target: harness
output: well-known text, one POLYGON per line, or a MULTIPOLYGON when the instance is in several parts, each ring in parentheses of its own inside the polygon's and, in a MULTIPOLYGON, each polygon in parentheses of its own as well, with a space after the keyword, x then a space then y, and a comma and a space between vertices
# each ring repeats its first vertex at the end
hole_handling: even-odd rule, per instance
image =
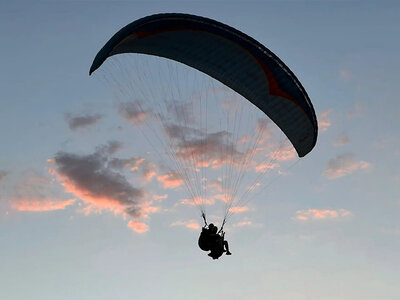
MULTIPOLYGON (((222 224, 218 232, 216 233, 222 236, 223 238, 225 234, 225 232, 223 230, 224 226, 226 222, 226 216, 225 216, 222 222, 222 224)), ((206 216, 204 212, 202 212, 201 215, 202 219, 203 217, 204 224, 203 228, 209 229, 208 228, 208 224, 206 218, 206 216)))

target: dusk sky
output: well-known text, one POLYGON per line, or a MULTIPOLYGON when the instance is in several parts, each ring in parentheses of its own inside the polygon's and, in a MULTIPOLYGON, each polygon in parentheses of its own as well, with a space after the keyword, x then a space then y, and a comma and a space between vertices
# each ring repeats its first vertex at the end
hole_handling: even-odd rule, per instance
POLYGON ((194 299, 300 299, 400 299, 400 107, 397 89, 400 78, 400 4, 395 1, 167 1, 1 1, 0 6, 1 65, 0 87, 0 299, 175 299, 179 300, 194 299), (217 20, 250 35, 276 54, 296 74, 312 101, 318 121, 319 133, 316 147, 301 160, 279 130, 258 110, 228 88, 190 68, 152 57, 122 55, 113 57, 90 77, 89 68, 97 52, 120 28, 141 17, 164 12, 188 13, 217 20), (232 207, 225 231, 233 254, 214 261, 196 245, 202 224, 198 202, 206 207, 208 219, 220 227, 226 202, 232 207), (207 137, 208 145, 185 144, 180 135, 184 131, 194 138, 207 137), (195 111, 202 108, 199 99, 208 105, 207 118, 195 111), (185 126, 165 126, 183 121, 185 126), (162 97, 165 108, 157 106, 162 97))

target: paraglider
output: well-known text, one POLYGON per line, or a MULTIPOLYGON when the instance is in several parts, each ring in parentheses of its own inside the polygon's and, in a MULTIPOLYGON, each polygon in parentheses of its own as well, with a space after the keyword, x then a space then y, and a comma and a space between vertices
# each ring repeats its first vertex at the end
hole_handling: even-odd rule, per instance
POLYGON ((224 238, 225 232, 218 232, 218 227, 211 223, 209 225, 202 228, 198 242, 199 247, 204 251, 212 251, 207 255, 214 259, 218 259, 225 252, 227 256, 233 254, 229 250, 229 244, 224 238))
MULTIPOLYGON (((134 21, 117 32, 103 47, 96 56, 90 68, 90 74, 97 70, 109 58, 118 54, 144 54, 174 61, 193 68, 223 84, 225 88, 233 90, 265 116, 269 117, 289 139, 299 157, 307 155, 316 144, 318 128, 314 109, 306 91, 292 71, 270 50, 249 36, 229 26, 214 20, 189 14, 166 13, 148 16, 134 21)), ((224 113, 233 121, 226 121, 227 127, 223 128, 222 122, 213 131, 208 128, 215 109, 210 112, 210 105, 217 105, 215 99, 207 99, 206 103, 201 96, 197 96, 198 101, 193 101, 186 106, 175 99, 188 91, 180 87, 177 93, 171 93, 172 100, 168 102, 149 88, 146 96, 134 103, 135 108, 130 110, 130 118, 135 124, 144 123, 151 117, 159 122, 160 126, 167 137, 166 152, 173 161, 174 165, 168 176, 182 179, 193 203, 199 207, 205 223, 199 241, 199 248, 211 250, 210 257, 217 258, 223 253, 230 254, 227 242, 224 239, 223 229, 228 216, 232 212, 233 202, 242 200, 237 194, 243 175, 252 165, 252 159, 260 150, 256 148, 260 141, 264 131, 256 132, 253 139, 243 135, 243 141, 248 138, 247 148, 240 146, 242 112, 224 113), (208 167, 212 172, 224 165, 229 165, 222 175, 213 181, 225 195, 219 197, 226 203, 225 214, 218 233, 214 232, 216 227, 207 224, 204 207, 209 199, 203 194, 212 181, 204 171, 208 167), (193 113, 195 105, 200 107, 198 116, 193 113), (199 119, 199 125, 194 126, 195 116, 199 119), (234 168, 237 168, 237 176, 232 176, 234 168), (152 97, 154 102, 146 104, 152 97), (207 243, 213 239, 213 246, 207 243)), ((273 168, 278 156, 268 155, 268 161, 257 166, 257 173, 273 168)), ((146 75, 136 72, 135 90, 144 92, 146 75)), ((177 82, 184 81, 168 68, 169 74, 161 78, 159 86, 175 77, 177 82)), ((243 196, 253 189, 258 182, 254 181, 246 190, 243 196)), ((152 62, 146 65, 146 69, 152 69, 152 62)), ((160 147, 153 147, 158 154, 160 147)), ((249 108, 241 110, 250 110, 254 108, 246 104, 249 108)), ((145 134, 146 139, 151 138, 145 134)))

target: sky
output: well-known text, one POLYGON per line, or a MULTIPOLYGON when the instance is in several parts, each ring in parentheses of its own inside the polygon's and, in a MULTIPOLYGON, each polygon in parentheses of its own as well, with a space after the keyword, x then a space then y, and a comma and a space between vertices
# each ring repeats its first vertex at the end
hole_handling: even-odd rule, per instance
MULTIPOLYGON (((1 1, 0 6, 1 66, 0 79, 0 299, 383 299, 398 299, 400 294, 400 132, 400 105, 398 100, 400 4, 387 1, 35 1, 1 1), (199 85, 183 71, 180 76, 170 76, 163 87, 156 83, 165 65, 159 62, 155 73, 139 84, 140 100, 122 83, 135 77, 129 72, 115 83, 109 72, 123 70, 138 74, 144 70, 143 64, 129 70, 122 57, 89 77, 88 72, 95 55, 108 39, 122 27, 139 18, 161 12, 184 12, 216 19, 252 36, 281 58, 303 84, 315 108, 319 127, 318 141, 312 152, 302 159, 295 158, 294 152, 281 145, 278 155, 263 166, 263 158, 270 158, 283 136, 269 123, 252 148, 240 142, 254 138, 263 124, 259 112, 252 109, 243 129, 235 140, 227 129, 215 120, 214 113, 229 117, 237 111, 238 96, 200 77, 199 85), (235 160, 249 157, 249 149, 257 149, 244 169, 243 192, 254 184, 246 203, 233 202, 233 213, 224 229, 233 255, 214 261, 196 246, 203 220, 181 176, 165 153, 172 150, 184 161, 186 145, 174 135, 178 132, 145 127, 154 125, 155 108, 137 111, 143 100, 150 101, 152 93, 166 94, 173 82, 195 87, 194 92, 184 88, 181 97, 189 101, 175 114, 166 108, 160 121, 165 126, 170 121, 179 122, 182 115, 192 117, 187 129, 193 137, 208 136, 221 150, 228 142, 236 155, 227 160, 211 146, 202 152, 206 160, 195 160, 193 175, 201 192, 206 186, 210 193, 199 201, 206 205, 208 218, 219 226, 224 205, 225 179, 236 172, 235 160), (193 129, 200 117, 189 114, 199 97, 217 105, 210 110, 209 132, 193 129), (176 143, 164 149, 158 139, 159 135, 176 143)), ((153 69, 154 58, 145 63, 153 69)))

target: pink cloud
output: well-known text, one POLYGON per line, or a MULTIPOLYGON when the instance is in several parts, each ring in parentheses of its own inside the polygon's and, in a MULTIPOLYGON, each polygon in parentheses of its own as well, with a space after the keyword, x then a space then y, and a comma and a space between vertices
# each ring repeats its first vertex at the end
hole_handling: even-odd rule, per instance
POLYGON ((337 147, 340 147, 345 145, 349 143, 349 139, 347 135, 342 135, 338 136, 333 142, 333 145, 337 147))
POLYGON ((201 227, 197 221, 193 220, 189 220, 187 221, 178 221, 174 222, 169 226, 173 227, 177 226, 181 226, 185 227, 189 229, 196 230, 196 231, 200 229, 201 227))
POLYGON ((255 182, 255 183, 248 187, 249 192, 250 191, 254 191, 253 190, 261 185, 259 182, 255 182))
POLYGON ((232 141, 231 133, 224 131, 220 131, 212 133, 207 133, 188 127, 176 125, 172 124, 172 125, 165 126, 165 130, 173 145, 173 149, 176 149, 176 154, 177 158, 186 164, 188 163, 194 167, 206 167, 219 168, 225 164, 229 164, 237 166, 250 154, 246 152, 242 153, 237 148, 237 141, 232 141))
POLYGON ((179 187, 184 184, 184 182, 180 175, 178 173, 174 172, 170 172, 170 173, 165 174, 157 177, 157 180, 162 183, 163 187, 167 189, 173 189, 179 187))
POLYGON ((166 194, 162 195, 153 195, 153 200, 158 201, 163 200, 168 198, 168 195, 166 194))
POLYGON ((217 200, 222 202, 224 203, 233 202, 237 201, 236 197, 233 195, 229 193, 218 193, 216 194, 211 195, 208 197, 197 197, 187 198, 181 201, 181 204, 186 205, 192 206, 197 205, 214 205, 217 200))
POLYGON ((36 200, 31 198, 29 199, 20 199, 12 202, 12 208, 13 208, 19 211, 25 211, 40 212, 47 211, 62 210, 66 207, 73 204, 75 201, 75 199, 64 200, 52 200, 54 201, 48 200, 38 199, 36 200))
POLYGON ((332 110, 330 109, 329 109, 322 112, 321 113, 318 119, 318 127, 319 131, 323 132, 327 130, 331 125, 331 122, 329 118, 329 114, 330 114, 332 110))
POLYGON ((219 178, 215 180, 211 180, 207 183, 207 187, 213 189, 214 189, 220 193, 228 193, 229 191, 227 187, 224 187, 224 183, 222 179, 223 178, 219 178))
POLYGON ((141 214, 139 205, 146 196, 147 193, 142 189, 133 187, 124 176, 108 166, 107 162, 110 160, 110 155, 116 151, 116 146, 112 142, 106 146, 98 148, 93 154, 87 155, 79 155, 62 152, 57 153, 54 159, 50 161, 50 165, 49 170, 56 178, 64 188, 66 192, 73 194, 84 202, 85 206, 82 211, 86 214, 95 213, 100 213, 104 211, 110 211, 116 214, 130 215, 137 218, 141 214))
POLYGON ((236 99, 227 99, 223 101, 221 101, 221 106, 222 108, 227 110, 231 113, 237 111, 237 110, 240 105, 239 101, 236 99))
POLYGON ((59 191, 55 189, 50 180, 33 172, 29 172, 31 173, 23 175, 17 185, 12 190, 9 197, 11 199, 10 204, 13 209, 20 211, 27 211, 38 212, 60 210, 64 209, 75 202, 75 199, 64 200, 59 198, 59 191))
POLYGON ((359 161, 355 159, 354 155, 350 154, 342 154, 344 155, 339 155, 335 158, 330 160, 326 168, 323 173, 326 178, 330 179, 334 179, 342 177, 353 173, 359 170, 366 170, 372 165, 369 163, 361 160, 359 161))
POLYGON ((148 201, 141 203, 137 206, 140 208, 140 212, 138 217, 136 218, 141 218, 145 219, 149 218, 149 214, 151 214, 159 212, 160 208, 161 207, 155 206, 153 206, 153 201, 148 201))
POLYGON ((352 118, 361 116, 363 114, 365 109, 364 105, 358 102, 357 102, 348 110, 347 115, 348 118, 352 118))
POLYGON ((141 234, 147 232, 149 230, 149 226, 148 225, 144 223, 139 221, 134 221, 132 220, 126 225, 134 231, 141 234))
POLYGON ((258 140, 258 144, 260 144, 260 145, 264 143, 272 137, 272 133, 270 129, 270 126, 271 122, 269 119, 265 118, 259 118, 261 119, 257 119, 256 128, 259 136, 258 140))
POLYGON ((0 170, 0 182, 7 176, 8 172, 0 170))
POLYGON ((268 155, 271 160, 276 161, 285 161, 293 159, 296 157, 296 152, 292 145, 285 145, 287 146, 282 146, 277 149, 273 151, 268 155))
POLYGON ((246 206, 233 206, 235 207, 231 207, 229 210, 230 212, 235 213, 245 212, 249 210, 250 209, 246 206))
POLYGON ((341 70, 340 73, 341 78, 346 79, 344 80, 349 80, 354 77, 354 75, 351 71, 347 70, 341 70))
POLYGON ((252 221, 241 221, 243 222, 239 222, 233 225, 233 227, 244 227, 251 226, 253 225, 252 221))
POLYGON ((215 199, 211 197, 210 198, 199 197, 195 197, 191 198, 187 198, 182 200, 180 204, 192 206, 199 205, 211 205, 215 204, 215 199))
POLYGON ((115 158, 110 161, 109 164, 110 167, 119 170, 125 168, 129 168, 130 170, 139 174, 142 182, 145 184, 151 181, 156 175, 158 171, 158 167, 153 163, 148 161, 142 157, 131 157, 133 158, 123 159, 115 158))
POLYGON ((142 123, 151 117, 152 112, 151 111, 144 108, 144 104, 140 101, 136 101, 132 102, 128 102, 120 103, 118 109, 119 113, 123 118, 132 123, 135 125, 137 125, 142 123))
POLYGON ((333 219, 346 218, 351 216, 353 214, 349 211, 344 209, 333 210, 329 209, 310 209, 306 210, 297 210, 295 219, 302 221, 314 220, 333 219))
POLYGON ((239 145, 240 144, 245 144, 249 142, 250 141, 250 137, 248 135, 244 135, 243 137, 237 140, 237 144, 239 145))
POLYGON ((277 168, 279 165, 275 163, 268 162, 264 162, 256 166, 255 169, 256 172, 268 172, 266 171, 271 170, 277 168))

